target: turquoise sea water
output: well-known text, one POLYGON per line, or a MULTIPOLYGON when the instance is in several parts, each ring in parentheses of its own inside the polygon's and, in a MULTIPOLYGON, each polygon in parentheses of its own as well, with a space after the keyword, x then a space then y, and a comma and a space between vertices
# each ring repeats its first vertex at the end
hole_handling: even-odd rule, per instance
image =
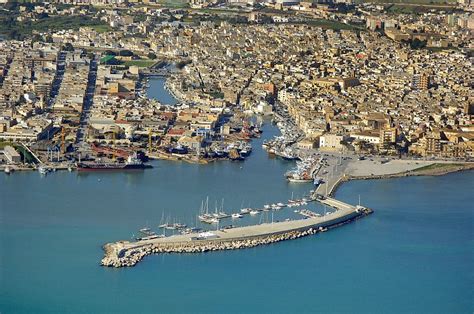
MULTIPOLYGON (((81 312, 85 313, 106 312, 164 312, 246 312, 299 313, 303 312, 442 313, 473 313, 473 202, 472 187, 474 172, 457 173, 441 177, 418 177, 370 181, 354 181, 343 185, 335 195, 344 201, 356 203, 360 193, 364 204, 374 209, 374 214, 351 224, 315 236, 245 250, 199 254, 163 255, 148 256, 134 268, 111 269, 98 266, 103 253, 101 247, 104 243, 128 238, 144 225, 157 226, 163 213, 182 222, 193 223, 202 199, 209 195, 211 202, 225 198, 225 209, 239 208, 242 204, 256 206, 289 199, 292 193, 300 197, 311 188, 311 184, 287 184, 282 175, 293 163, 267 157, 260 147, 262 139, 254 141, 254 154, 244 163, 223 162, 203 166, 156 161, 153 170, 133 173, 94 173, 82 175, 60 171, 42 178, 38 173, 15 173, 10 176, 0 175, 0 313, 81 312)), ((265 137, 270 137, 277 131, 269 125, 265 125, 265 137)), ((254 223, 264 218, 254 217, 254 223)))
MULTIPOLYGON (((376 210, 373 215, 325 233, 310 237, 245 250, 199 254, 150 255, 133 268, 112 269, 100 267, 99 262, 103 255, 103 243, 131 238, 143 226, 157 227, 163 217, 193 225, 202 200, 208 197, 211 210, 223 200, 226 211, 236 210, 242 206, 260 207, 264 204, 287 200, 293 195, 299 199, 311 189, 311 184, 288 184, 282 176, 294 163, 268 157, 261 147, 263 138, 253 141, 254 153, 243 163, 220 162, 208 165, 197 165, 160 161, 153 163, 154 168, 143 172, 80 174, 59 171, 42 178, 38 173, 15 173, 9 176, 0 174, 0 313, 44 313, 48 312, 117 313, 228 312, 251 313, 315 313, 353 312, 360 313, 472 313, 474 309, 473 234, 474 214, 472 188, 474 180, 474 172, 457 173, 441 177, 418 177, 371 181, 355 181, 344 184, 337 192, 337 198, 355 204, 360 193, 363 204, 376 210)), ((176 103, 163 88, 163 80, 150 80, 149 96, 166 103, 176 103)), ((239 224, 257 223, 271 218, 267 216, 245 217, 239 224)), ((274 220, 298 217, 290 210, 286 209, 275 214, 274 220)), ((264 138, 269 138, 279 131, 267 123, 264 127, 264 138)), ((305 207, 322 212, 325 208, 312 204, 305 207)))

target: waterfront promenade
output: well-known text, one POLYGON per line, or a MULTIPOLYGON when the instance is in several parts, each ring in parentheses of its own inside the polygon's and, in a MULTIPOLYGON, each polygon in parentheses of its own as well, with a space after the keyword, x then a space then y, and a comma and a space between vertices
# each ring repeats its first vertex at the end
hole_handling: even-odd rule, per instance
POLYGON ((342 183, 349 180, 368 179, 376 179, 418 175, 440 175, 458 171, 474 169, 474 162, 439 160, 396 159, 387 161, 384 157, 371 157, 370 159, 358 160, 353 156, 349 158, 339 158, 334 154, 327 157, 327 164, 320 169, 317 176, 323 179, 323 182, 316 188, 315 193, 329 196, 333 195, 338 186, 342 183))

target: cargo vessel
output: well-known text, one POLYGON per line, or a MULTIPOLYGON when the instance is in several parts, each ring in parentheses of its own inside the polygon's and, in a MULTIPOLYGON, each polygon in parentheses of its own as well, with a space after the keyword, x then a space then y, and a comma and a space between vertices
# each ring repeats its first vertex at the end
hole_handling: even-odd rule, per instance
POLYGON ((153 166, 146 164, 144 164, 142 160, 138 158, 136 154, 127 157, 126 162, 103 162, 99 161, 93 162, 81 162, 77 164, 77 171, 110 171, 131 170, 140 170, 150 168, 153 166))

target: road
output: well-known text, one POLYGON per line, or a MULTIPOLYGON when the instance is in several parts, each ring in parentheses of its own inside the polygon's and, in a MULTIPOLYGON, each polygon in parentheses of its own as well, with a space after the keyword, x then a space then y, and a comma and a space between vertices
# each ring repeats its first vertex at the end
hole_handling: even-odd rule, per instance
POLYGON ((58 95, 61 84, 64 76, 65 68, 65 61, 67 53, 68 52, 62 51, 58 54, 56 73, 55 75, 50 94, 50 98, 47 105, 49 109, 53 104, 54 104, 56 96, 58 95))
POLYGON ((97 76, 97 60, 95 56, 90 64, 90 69, 88 79, 88 83, 86 91, 84 98, 82 111, 80 119, 79 125, 76 136, 76 141, 75 145, 80 151, 84 146, 84 140, 88 123, 90 118, 90 110, 93 104, 93 99, 95 91, 96 80, 97 76))

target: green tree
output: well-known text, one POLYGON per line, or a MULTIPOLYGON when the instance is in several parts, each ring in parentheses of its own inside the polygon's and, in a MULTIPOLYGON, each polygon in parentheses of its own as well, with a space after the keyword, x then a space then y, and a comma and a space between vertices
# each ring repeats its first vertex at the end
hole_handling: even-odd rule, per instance
POLYGON ((105 55, 110 55, 115 56, 118 54, 114 51, 110 50, 105 50, 102 55, 107 56, 105 55))
POLYGON ((74 51, 74 48, 72 44, 70 43, 66 43, 66 44, 62 46, 62 50, 67 51, 74 51))
POLYGON ((119 53, 120 56, 132 56, 134 55, 132 51, 128 50, 121 50, 119 53))
POLYGON ((417 38, 415 38, 410 44, 411 48, 414 49, 422 49, 422 48, 426 47, 426 41, 422 41, 417 38))
POLYGON ((149 52, 147 56, 149 60, 150 59, 154 59, 153 60, 157 58, 156 54, 155 54, 151 52, 150 53, 149 52))
POLYGON ((43 39, 40 35, 36 34, 34 36, 33 34, 32 41, 33 42, 42 42, 43 40, 43 39))

